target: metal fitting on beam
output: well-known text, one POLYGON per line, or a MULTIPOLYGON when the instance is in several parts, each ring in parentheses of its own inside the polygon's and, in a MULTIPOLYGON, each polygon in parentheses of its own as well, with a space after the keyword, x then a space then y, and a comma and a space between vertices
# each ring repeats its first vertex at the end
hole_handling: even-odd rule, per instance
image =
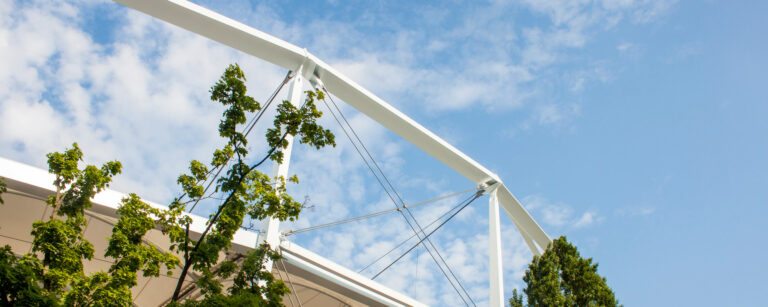
POLYGON ((482 194, 485 195, 490 193, 497 189, 501 184, 501 182, 495 179, 489 179, 489 180, 485 182, 478 187, 479 190, 482 190, 482 194))
POLYGON ((324 90, 324 85, 322 81, 318 78, 315 76, 313 76, 313 77, 309 79, 309 81, 313 88, 317 90, 324 90))

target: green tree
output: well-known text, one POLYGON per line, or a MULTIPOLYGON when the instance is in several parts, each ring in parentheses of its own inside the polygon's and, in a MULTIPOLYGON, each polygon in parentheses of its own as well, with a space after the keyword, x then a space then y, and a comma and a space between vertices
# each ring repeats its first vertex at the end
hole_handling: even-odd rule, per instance
MULTIPOLYGON (((246 94, 245 75, 236 63, 228 67, 220 79, 211 89, 211 100, 226 106, 218 133, 227 141, 223 147, 214 151, 212 161, 207 165, 198 161, 190 161, 189 174, 182 174, 177 181, 185 192, 164 210, 151 207, 134 194, 124 198, 116 211, 119 217, 108 240, 105 256, 115 260, 109 270, 85 275, 83 262, 93 258, 93 245, 83 237, 87 225, 86 212, 91 206, 91 198, 108 186, 114 175, 121 173, 121 164, 115 160, 98 167, 91 165, 79 168, 83 154, 76 143, 62 153, 47 154, 49 170, 55 177, 56 192, 45 202, 54 209, 47 220, 33 222, 33 252, 16 258, 8 245, 0 250, 0 304, 32 306, 129 306, 133 305, 130 289, 136 285, 139 272, 146 276, 159 276, 163 270, 170 275, 172 270, 183 263, 179 284, 173 294, 172 305, 178 305, 181 282, 191 269, 201 276, 196 282, 203 295, 199 301, 185 300, 182 305, 195 306, 258 305, 279 306, 288 289, 280 280, 276 280, 265 266, 266 259, 279 260, 279 254, 264 243, 247 254, 241 264, 229 260, 219 261, 219 254, 228 250, 235 232, 241 227, 246 216, 256 220, 273 217, 283 220, 295 220, 303 206, 286 193, 286 181, 298 183, 298 178, 272 178, 256 170, 267 160, 282 161, 282 152, 288 145, 287 136, 295 136, 298 141, 318 149, 328 145, 335 146, 334 135, 316 122, 323 114, 316 109, 315 101, 325 99, 321 91, 307 91, 307 99, 299 108, 286 101, 279 103, 273 127, 267 130, 266 139, 269 148, 262 158, 254 161, 248 158, 247 135, 253 126, 245 125, 248 114, 257 113, 263 109, 256 100, 246 94), (189 204, 195 205, 217 193, 224 195, 225 199, 211 216, 202 235, 195 241, 189 236, 191 219, 183 214, 189 204), (182 259, 145 242, 144 237, 152 229, 158 229, 171 240, 171 250, 182 254, 182 259), (234 275, 234 285, 225 292, 220 281, 234 275)), ((0 194, 6 190, 5 182, 0 177, 0 194)))
MULTIPOLYGON (((275 279, 264 265, 267 259, 277 260, 280 256, 265 244, 247 254, 244 262, 239 268, 232 260, 219 261, 219 255, 230 248, 231 240, 247 216, 253 219, 277 218, 281 220, 296 220, 303 205, 286 194, 286 178, 272 178, 256 169, 269 159, 278 162, 282 161, 283 151, 288 145, 287 136, 293 136, 302 144, 306 144, 318 149, 328 145, 335 146, 334 135, 316 122, 323 115, 316 107, 315 101, 325 99, 322 91, 306 91, 307 98, 299 108, 288 101, 282 101, 277 107, 273 127, 267 129, 266 139, 269 150, 257 160, 249 159, 247 134, 252 128, 246 124, 246 112, 261 112, 262 106, 246 93, 245 76, 237 64, 228 67, 220 79, 211 89, 211 100, 226 106, 218 131, 226 141, 223 147, 214 151, 211 163, 207 165, 198 161, 191 161, 188 174, 181 175, 177 180, 186 194, 174 201, 171 207, 184 207, 189 204, 195 205, 209 197, 204 186, 215 185, 212 193, 221 193, 226 196, 215 212, 211 215, 207 226, 197 242, 186 236, 176 238, 174 247, 183 253, 183 266, 177 286, 172 296, 174 302, 179 300, 183 280, 189 270, 197 271, 200 277, 196 283, 204 295, 201 302, 185 301, 185 304, 218 305, 238 304, 244 302, 263 304, 280 304, 282 296, 290 291, 281 281, 275 279), (219 281, 235 274, 235 285, 225 294, 219 281), (221 178, 215 175, 226 169, 221 178)), ((298 178, 292 176, 287 181, 298 183, 298 178)), ((190 223, 186 223, 187 232, 190 223)))
POLYGON ((56 297, 47 293, 38 283, 38 277, 41 270, 41 266, 37 258, 29 254, 19 258, 12 252, 10 246, 6 245, 0 249, 0 305, 5 306, 53 306, 57 305, 58 301, 56 297))
POLYGON ((83 260, 92 260, 94 252, 92 243, 84 238, 84 230, 87 225, 85 211, 91 207, 91 198, 109 185, 113 176, 121 172, 121 164, 116 161, 107 162, 100 167, 88 165, 81 169, 79 165, 84 155, 76 143, 62 153, 55 152, 47 155, 49 170, 55 176, 54 185, 57 191, 45 202, 54 209, 46 221, 35 221, 32 226, 32 252, 17 259, 8 245, 0 251, 0 300, 4 305, 25 306, 132 306, 130 288, 136 285, 137 272, 142 270, 145 276, 159 276, 161 265, 171 270, 180 262, 171 253, 163 252, 152 246, 142 245, 140 239, 148 230, 170 223, 181 211, 155 209, 140 201, 135 194, 123 200, 118 209, 119 218, 108 243, 107 256, 115 259, 108 272, 99 272, 89 275, 84 274, 83 260))
POLYGON ((618 301, 610 287, 606 284, 606 279, 597 273, 598 263, 593 263, 591 258, 585 259, 581 257, 576 247, 570 244, 564 236, 553 241, 543 255, 534 258, 523 278, 526 285, 523 291, 525 295, 519 294, 516 289, 509 300, 511 307, 522 307, 525 296, 528 307, 551 306, 619 306, 618 301))
MULTIPOLYGON (((3 193, 7 191, 7 186, 5 182, 3 177, 0 177, 0 195, 3 193)), ((3 204, 4 202, 1 196, 0 198, 0 204, 3 204)))

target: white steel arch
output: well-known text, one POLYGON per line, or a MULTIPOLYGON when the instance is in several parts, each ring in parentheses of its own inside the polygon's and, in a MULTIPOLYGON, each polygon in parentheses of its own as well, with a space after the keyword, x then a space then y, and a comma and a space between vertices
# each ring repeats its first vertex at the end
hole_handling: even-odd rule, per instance
POLYGON ((511 219, 534 255, 540 255, 552 241, 504 184, 498 176, 421 125, 310 53, 306 50, 195 4, 184 0, 114 0, 119 3, 190 31, 300 74, 313 85, 323 87, 329 92, 364 114, 440 161, 491 194, 490 209, 490 234, 491 306, 504 306, 501 275, 500 232, 498 220, 498 206, 500 205, 511 219))

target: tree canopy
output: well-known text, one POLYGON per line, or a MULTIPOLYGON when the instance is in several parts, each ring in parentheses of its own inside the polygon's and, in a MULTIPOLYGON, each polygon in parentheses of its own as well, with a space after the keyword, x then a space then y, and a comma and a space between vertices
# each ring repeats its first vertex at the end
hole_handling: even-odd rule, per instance
POLYGON ((84 262, 94 258, 94 246, 83 236, 87 224, 86 211, 92 206, 91 198, 108 186, 114 176, 121 172, 122 165, 116 161, 107 162, 100 167, 90 165, 80 168, 79 163, 84 155, 76 143, 62 153, 56 152, 47 155, 49 170, 55 177, 54 183, 55 193, 46 200, 46 204, 53 208, 50 215, 44 221, 35 221, 32 226, 32 252, 17 258, 8 245, 0 250, 0 276, 1 300, 4 305, 25 306, 130 306, 132 302, 130 288, 136 285, 138 271, 142 271, 144 276, 159 276, 161 266, 172 270, 178 263, 178 259, 168 252, 162 252, 154 247, 141 244, 141 239, 147 231, 156 227, 170 227, 181 211, 164 211, 151 208, 134 195, 122 200, 118 213, 119 217, 108 243, 106 256, 115 259, 107 272, 97 272, 89 275, 84 272, 84 262))
POLYGON ((620 306, 611 288, 607 286, 606 279, 597 273, 598 263, 593 263, 591 258, 585 259, 581 257, 576 247, 569 243, 564 235, 554 241, 541 256, 535 256, 523 278, 526 285, 523 291, 525 295, 518 293, 515 288, 509 301, 512 307, 576 306, 620 306), (526 304, 522 304, 525 299, 526 304))
MULTIPOLYGON (((261 116, 262 105, 246 93, 245 76, 237 63, 229 66, 219 80, 211 89, 211 100, 225 107, 218 129, 220 136, 226 140, 222 148, 214 150, 210 164, 191 160, 188 173, 180 175, 177 181, 183 192, 165 209, 152 208, 134 193, 122 200, 116 212, 118 218, 107 241, 106 258, 114 260, 108 270, 89 274, 84 273, 84 262, 94 258, 94 247, 83 235, 88 222, 85 216, 93 196, 108 187, 113 177, 121 172, 123 166, 117 161, 108 162, 99 167, 91 165, 79 167, 84 155, 76 142, 66 151, 47 154, 49 172, 55 175, 55 192, 45 203, 53 208, 49 217, 33 223, 32 252, 18 257, 8 245, 0 249, 0 304, 32 306, 132 306, 131 288, 136 286, 139 272, 145 276, 170 275, 178 266, 182 269, 176 289, 170 296, 172 305, 201 306, 257 305, 262 306, 279 306, 289 290, 265 265, 267 259, 277 260, 281 257, 271 246, 263 244, 245 254, 241 261, 219 259, 220 255, 229 250, 233 236, 242 225, 246 216, 255 219, 276 218, 282 220, 295 220, 303 207, 286 192, 286 181, 298 183, 298 178, 272 178, 256 169, 269 159, 279 163, 288 144, 288 136, 297 137, 298 142, 319 149, 328 145, 335 146, 334 135, 316 122, 322 115, 314 101, 325 99, 322 91, 306 91, 307 99, 298 107, 286 100, 278 104, 273 126, 266 131, 266 154, 255 159, 249 158, 248 134, 261 116), (210 216, 204 232, 195 240, 190 235, 191 218, 183 214, 216 194, 224 199, 210 216), (198 300, 182 299, 179 292, 188 271, 195 271, 198 276, 196 285, 203 295, 198 300), (171 240, 170 252, 161 250, 142 239, 152 230, 159 230, 171 240), (226 290, 220 281, 232 277, 235 283, 226 290), (246 124, 249 116, 254 119, 246 124)), ((4 181, 0 177, 0 195, 7 190, 4 181)))

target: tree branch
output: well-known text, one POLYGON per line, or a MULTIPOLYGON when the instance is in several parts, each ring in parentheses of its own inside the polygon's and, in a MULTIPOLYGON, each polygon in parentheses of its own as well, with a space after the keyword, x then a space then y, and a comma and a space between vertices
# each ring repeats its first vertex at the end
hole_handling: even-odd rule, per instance
MULTIPOLYGON (((190 253, 186 252, 187 246, 185 243, 185 264, 180 275, 171 301, 176 303, 183 283, 188 271, 192 264, 190 255, 194 254, 199 248, 204 239, 223 211, 224 207, 229 203, 236 193, 237 191, 233 190, 222 204, 218 208, 216 214, 210 219, 206 228, 190 253)), ((248 171, 239 178, 237 185, 241 184, 250 172, 265 162, 277 149, 287 136, 288 132, 286 131, 283 135, 280 142, 273 146, 267 154, 262 160, 250 167, 248 171)), ((187 239, 189 236, 189 224, 187 224, 187 239)))

